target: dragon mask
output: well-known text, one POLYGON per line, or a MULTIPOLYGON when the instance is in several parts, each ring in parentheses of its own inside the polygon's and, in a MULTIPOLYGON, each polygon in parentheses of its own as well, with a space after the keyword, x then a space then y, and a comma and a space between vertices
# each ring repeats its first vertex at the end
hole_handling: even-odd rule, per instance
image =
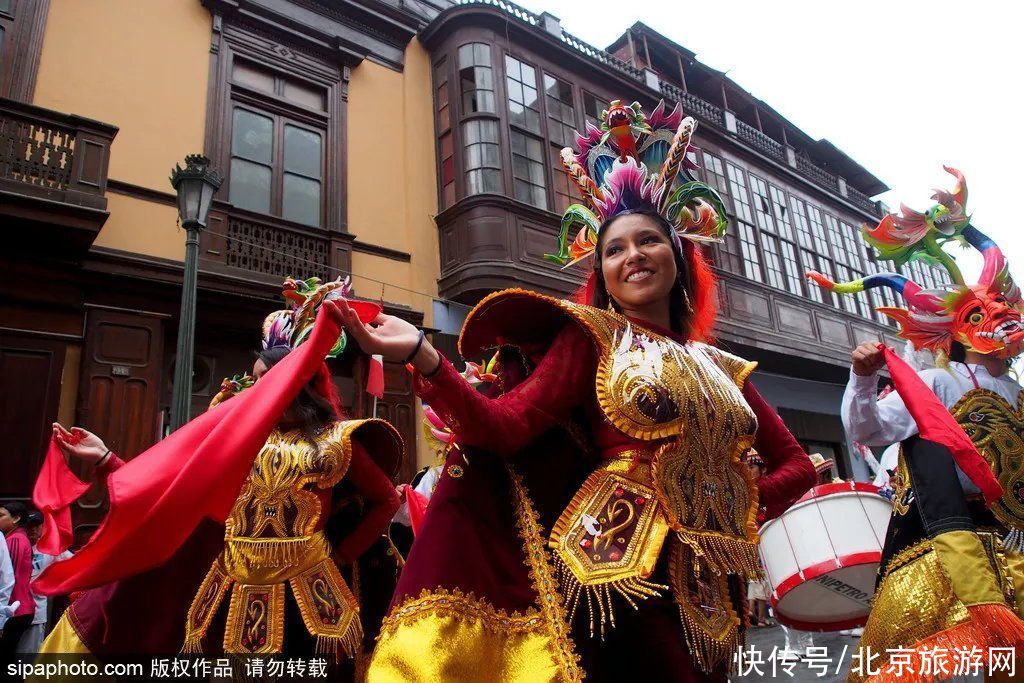
POLYGON ((900 293, 907 304, 906 308, 884 307, 877 309, 896 321, 900 327, 899 335, 917 348, 948 355, 952 341, 960 342, 966 349, 1004 359, 1015 357, 1024 351, 1024 329, 1021 314, 1024 309, 1020 290, 1011 277, 1006 259, 998 245, 970 223, 966 208, 967 189, 963 175, 955 169, 944 167, 957 181, 953 192, 936 190, 933 195, 936 204, 926 212, 918 212, 903 206, 899 214, 889 214, 873 229, 863 228, 864 239, 878 250, 881 257, 902 264, 915 259, 943 265, 954 282, 935 289, 925 289, 905 276, 895 273, 878 273, 852 282, 838 283, 813 270, 806 275, 825 289, 841 294, 851 294, 878 287, 888 287, 900 293), (944 245, 951 242, 968 245, 983 254, 984 266, 977 284, 967 285, 944 245))

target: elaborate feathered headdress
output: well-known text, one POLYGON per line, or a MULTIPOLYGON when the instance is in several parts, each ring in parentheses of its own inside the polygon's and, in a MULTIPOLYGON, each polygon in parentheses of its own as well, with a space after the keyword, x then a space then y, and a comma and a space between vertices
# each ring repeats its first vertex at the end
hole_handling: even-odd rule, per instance
POLYGON ((895 273, 879 273, 852 282, 838 283, 813 270, 806 275, 824 288, 842 294, 851 294, 878 287, 887 287, 901 293, 908 308, 882 307, 877 309, 900 324, 900 335, 915 347, 947 355, 954 340, 970 350, 1003 358, 1017 356, 1024 348, 1024 328, 1021 323, 1022 302, 1020 290, 1012 280, 1004 253, 993 241, 971 224, 966 209, 967 190, 963 175, 956 169, 944 167, 957 180, 953 192, 935 190, 932 197, 937 203, 923 213, 901 206, 901 214, 888 214, 874 229, 862 228, 864 239, 879 251, 880 256, 901 265, 913 260, 941 264, 949 273, 954 283, 927 290, 905 276, 895 273), (983 255, 984 265, 978 284, 967 285, 953 259, 942 247, 950 241, 976 248, 983 255))
POLYGON ((602 113, 600 128, 588 123, 585 135, 577 135, 578 154, 566 146, 561 152, 562 164, 581 192, 585 204, 573 204, 564 212, 559 237, 559 253, 546 255, 547 259, 564 266, 576 263, 591 255, 595 250, 601 225, 614 216, 626 210, 647 209, 665 216, 680 236, 701 241, 720 241, 727 227, 726 213, 721 198, 712 188, 691 178, 687 172, 692 165, 686 156, 696 123, 691 117, 684 118, 678 105, 667 115, 663 100, 648 119, 637 102, 627 106, 616 100, 602 113), (574 226, 581 229, 570 243, 569 232, 574 226))
MULTIPOLYGON (((350 277, 325 283, 315 276, 304 280, 289 277, 284 280, 282 295, 292 303, 292 308, 274 311, 265 318, 262 328, 262 345, 264 349, 283 346, 294 350, 310 336, 319 306, 328 299, 349 297, 352 289, 350 277)), ((369 302, 348 300, 348 304, 364 323, 372 321, 382 310, 379 305, 369 302)), ((347 338, 343 331, 325 358, 334 358, 340 355, 346 347, 347 338)))

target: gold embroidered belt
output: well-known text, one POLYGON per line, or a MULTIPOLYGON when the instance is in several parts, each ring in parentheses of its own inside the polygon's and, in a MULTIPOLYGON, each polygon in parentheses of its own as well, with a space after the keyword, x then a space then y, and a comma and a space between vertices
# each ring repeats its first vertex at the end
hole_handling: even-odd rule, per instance
POLYGON ((591 633, 615 625, 612 595, 617 594, 634 608, 637 601, 671 590, 679 608, 688 647, 703 670, 709 671, 727 660, 740 641, 739 616, 732 607, 727 574, 756 575, 756 541, 710 531, 683 527, 671 535, 670 519, 660 503, 650 464, 653 448, 622 451, 602 463, 586 480, 553 527, 548 546, 553 549, 556 572, 572 623, 579 604, 586 603, 591 633), (663 585, 650 580, 667 538, 669 555, 668 578, 671 585, 663 585))
POLYGON ((283 649, 285 584, 289 584, 307 630, 316 640, 316 651, 326 653, 342 651, 352 657, 362 637, 358 603, 330 556, 330 545, 321 531, 311 536, 289 539, 229 538, 222 553, 211 567, 193 600, 187 616, 184 652, 202 652, 202 642, 226 594, 231 592, 223 644, 225 653, 280 653, 283 649))

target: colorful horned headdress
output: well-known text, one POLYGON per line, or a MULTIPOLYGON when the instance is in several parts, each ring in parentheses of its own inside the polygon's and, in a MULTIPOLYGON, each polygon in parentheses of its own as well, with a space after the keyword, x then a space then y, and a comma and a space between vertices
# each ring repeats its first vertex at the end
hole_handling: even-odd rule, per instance
MULTIPOLYGON (((310 336, 319 306, 328 299, 348 298, 352 290, 350 278, 340 279, 326 283, 315 277, 304 280, 289 277, 284 280, 282 295, 292 303, 292 308, 272 312, 265 318, 262 328, 263 340, 263 349, 284 346, 294 350, 310 336)), ((354 309, 364 323, 373 320, 381 311, 381 307, 375 303, 349 300, 348 305, 354 309)), ((326 358, 335 358, 345 350, 347 339, 343 331, 338 340, 327 354, 326 358)))
POLYGON ((865 239, 878 250, 881 257, 902 264, 914 259, 944 265, 954 283, 927 290, 901 274, 879 273, 853 282, 837 283, 812 270, 807 276, 826 289, 842 294, 851 294, 878 287, 888 287, 902 293, 908 308, 884 307, 877 309, 900 324, 900 335, 915 347, 947 355, 953 340, 962 343, 966 349, 1007 359, 1024 351, 1024 328, 1021 323, 1022 304, 1021 293, 1010 275, 1007 262, 1001 250, 993 241, 972 225, 966 211, 967 190, 963 175, 955 169, 944 168, 958 180, 952 193, 936 189, 932 197, 937 203, 923 214, 901 205, 901 214, 888 214, 874 229, 862 228, 865 239), (984 265, 978 284, 967 285, 952 258, 942 247, 950 241, 976 248, 984 257, 984 265))
POLYGON ((567 172, 579 187, 585 203, 571 205, 563 215, 559 237, 559 253, 546 255, 547 259, 564 266, 577 263, 593 253, 597 245, 599 228, 605 221, 626 210, 647 209, 664 215, 681 236, 700 241, 720 241, 727 227, 726 213, 721 198, 712 188, 691 178, 688 172, 692 165, 686 156, 696 123, 691 117, 684 118, 678 105, 666 115, 664 102, 660 102, 650 118, 646 118, 638 102, 627 106, 616 100, 602 114, 600 128, 587 124, 586 135, 577 135, 578 154, 568 147, 561 150, 561 160, 567 172), (569 242, 569 232, 575 225, 581 228, 574 240, 569 242))

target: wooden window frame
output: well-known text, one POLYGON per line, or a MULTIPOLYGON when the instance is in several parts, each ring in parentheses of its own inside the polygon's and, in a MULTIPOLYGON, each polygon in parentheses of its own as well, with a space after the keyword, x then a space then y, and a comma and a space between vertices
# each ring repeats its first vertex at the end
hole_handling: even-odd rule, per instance
MULTIPOLYGON (((232 98, 232 120, 237 110, 243 110, 255 115, 270 118, 272 122, 272 153, 270 165, 271 172, 270 205, 268 212, 253 211, 285 220, 289 220, 316 229, 323 228, 326 199, 323 194, 324 181, 327 169, 324 162, 326 143, 326 126, 322 127, 311 125, 304 120, 273 111, 254 103, 248 97, 242 100, 232 98), (288 126, 315 133, 321 137, 320 177, 318 179, 321 189, 319 224, 315 225, 294 220, 284 216, 284 177, 287 172, 284 165, 285 141, 285 130, 288 126)), ((229 163, 225 169, 225 184, 228 190, 227 198, 230 202, 231 162, 235 157, 233 150, 229 157, 229 163)), ((234 131, 232 127, 232 144, 234 131)), ((291 175, 302 175, 292 172, 291 175)))
POLYGON ((0 25, 3 29, 3 42, 0 51, 0 96, 32 104, 40 62, 47 18, 50 8, 50 0, 12 0, 11 12, 0 12, 0 25))
MULTIPOLYGON (((205 151, 217 168, 222 170, 226 187, 230 188, 230 164, 232 145, 233 113, 236 106, 249 107, 260 113, 287 117, 299 126, 315 130, 323 136, 321 164, 321 226, 316 227, 290 221, 277 214, 265 214, 269 220, 331 234, 347 233, 347 92, 351 66, 337 57, 292 48, 215 14, 214 19, 215 42, 211 54, 211 75, 208 101, 205 151), (324 91, 324 111, 318 111, 236 81, 232 77, 235 61, 239 59, 277 77, 324 91)), ((228 192, 223 189, 219 199, 227 201, 228 192)), ((280 143, 283 151, 283 123, 280 143)))

